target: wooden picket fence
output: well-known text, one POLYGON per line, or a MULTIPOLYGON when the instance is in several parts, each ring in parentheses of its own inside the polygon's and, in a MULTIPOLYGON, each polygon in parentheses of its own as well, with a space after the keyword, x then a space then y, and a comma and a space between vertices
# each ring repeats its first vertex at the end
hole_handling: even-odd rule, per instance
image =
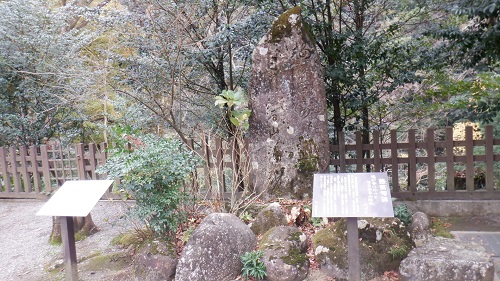
POLYGON ((337 170, 343 160, 346 164, 349 172, 387 172, 391 182, 392 196, 397 198, 416 199, 500 199, 500 139, 494 139, 493 126, 485 126, 484 138, 477 140, 473 139, 473 127, 465 127, 465 140, 453 140, 453 128, 448 128, 437 136, 434 129, 427 129, 425 134, 416 135, 416 130, 410 130, 406 133, 405 140, 400 140, 402 134, 394 130, 390 131, 390 135, 386 141, 381 141, 381 136, 379 131, 373 132, 371 144, 363 144, 361 133, 356 132, 354 144, 336 145, 330 145, 333 156, 330 163, 337 170), (344 154, 339 152, 344 150, 344 154))
POLYGON ((37 198, 44 199, 67 180, 83 180, 98 179, 98 175, 95 172, 96 167, 106 162, 106 154, 103 149, 105 144, 98 146, 92 143, 87 145, 79 144, 63 148, 59 143, 49 143, 51 144, 38 146, 4 147, 0 147, 0 198, 37 198))
MULTIPOLYGON (((105 175, 98 175, 95 171, 98 166, 105 163, 107 157, 105 142, 98 145, 92 143, 72 145, 63 148, 59 143, 52 143, 47 145, 23 147, 0 147, 0 198, 33 198, 44 199, 67 180, 77 180, 104 179, 105 175)), ((220 138, 216 138, 211 141, 205 137, 201 142, 197 143, 193 139, 188 140, 190 145, 205 162, 196 167, 192 177, 192 181, 185 184, 186 190, 195 192, 206 198, 222 197, 227 198, 232 196, 233 192, 228 185, 231 181, 233 176, 232 171, 236 169, 235 164, 231 161, 237 154, 232 148, 231 142, 224 141, 220 138)), ((120 198, 111 188, 103 197, 107 198, 120 198)))
MULTIPOLYGON (((353 137, 353 141, 349 141, 343 145, 331 145, 331 172, 338 172, 341 161, 344 161, 349 172, 385 171, 389 174, 393 197, 415 199, 500 199, 500 139, 495 139, 492 126, 486 126, 484 138, 475 141, 472 128, 466 127, 465 140, 453 140, 453 128, 446 128, 444 133, 428 128, 425 134, 417 134, 416 129, 405 132, 390 131, 389 137, 382 137, 379 131, 372 132, 372 142, 368 144, 361 144, 361 133, 357 132, 353 137)), ((0 198, 44 198, 67 180, 100 179, 95 172, 96 167, 106 161, 105 144, 79 144, 63 148, 57 142, 49 145, 22 147, 0 147, 0 198)), ((212 141, 205 139, 196 144, 190 139, 190 144, 205 161, 192 176, 193 180, 185 186, 196 192, 205 192, 209 197, 234 195, 231 185, 236 167, 233 160, 237 155, 229 143, 215 137, 212 141)), ((248 162, 248 157, 240 155, 244 160, 248 162)))

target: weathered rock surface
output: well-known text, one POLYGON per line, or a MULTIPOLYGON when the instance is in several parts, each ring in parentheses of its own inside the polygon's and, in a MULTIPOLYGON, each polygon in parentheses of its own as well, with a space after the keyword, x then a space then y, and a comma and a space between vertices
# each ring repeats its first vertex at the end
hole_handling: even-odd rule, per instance
POLYGON ((412 216, 412 222, 410 225, 410 231, 413 240, 417 246, 423 245, 432 235, 430 228, 431 223, 429 218, 425 213, 421 212, 415 212, 412 216))
POLYGON ((256 217, 254 222, 252 224, 251 228, 253 232, 257 235, 263 234, 273 227, 278 226, 283 226, 287 225, 286 217, 282 210, 281 205, 276 202, 271 204, 259 212, 256 217))
POLYGON ((427 281, 436 280, 459 281, 492 281, 494 277, 494 269, 492 257, 486 252, 483 247, 477 244, 463 242, 459 240, 440 237, 432 237, 423 245, 414 249, 409 253, 408 257, 401 262, 400 271, 400 281, 427 281))
MULTIPOLYGON (((359 244, 361 273, 362 280, 369 280, 377 277, 381 275, 386 271, 397 270, 402 259, 404 258, 414 245, 411 239, 406 226, 397 219, 393 218, 369 218, 358 220, 358 233, 360 240, 359 244)), ((348 255, 347 246, 346 223, 345 219, 341 219, 334 224, 317 232, 312 238, 314 252, 316 260, 319 263, 321 271, 328 276, 336 279, 334 280, 348 280, 348 255)))
POLYGON ((266 232, 261 241, 259 247, 260 250, 264 251, 264 256, 262 260, 266 266, 267 278, 268 281, 298 281, 305 280, 308 274, 309 268, 309 260, 306 255, 307 247, 307 237, 298 227, 282 226, 277 226, 266 232))
POLYGON ((240 258, 244 253, 254 250, 256 243, 256 237, 249 227, 233 214, 221 213, 212 213, 206 217, 200 225, 196 228, 188 242, 184 248, 177 265, 175 281, 190 281, 194 280, 215 281, 225 281, 233 279, 241 273, 242 264, 240 258))
POLYGON ((152 281, 155 280, 173 281, 175 277, 177 259, 171 256, 168 250, 162 243, 154 241, 150 244, 145 246, 135 255, 134 264, 135 278, 141 280, 148 280, 152 281))
POLYGON ((252 166, 251 179, 257 189, 266 190, 270 195, 300 198, 311 198, 312 190, 313 174, 327 170, 330 157, 329 153, 328 132, 326 113, 326 97, 321 64, 309 32, 301 16, 300 7, 295 7, 280 16, 274 23, 271 30, 261 41, 253 53, 253 68, 249 86, 249 106, 252 110, 248 140, 252 166))

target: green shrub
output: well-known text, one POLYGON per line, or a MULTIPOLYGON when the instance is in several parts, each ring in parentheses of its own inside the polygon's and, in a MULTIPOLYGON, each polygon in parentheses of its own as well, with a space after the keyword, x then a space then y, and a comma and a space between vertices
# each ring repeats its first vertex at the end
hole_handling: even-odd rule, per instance
POLYGON ((242 264, 243 262, 242 274, 244 278, 253 277, 259 280, 267 276, 265 264, 260 260, 263 256, 263 251, 253 251, 251 252, 246 252, 241 258, 242 264))
POLYGON ((412 214, 411 212, 405 204, 399 204, 393 208, 394 210, 394 216, 397 218, 407 226, 411 224, 412 220, 412 214))
POLYGON ((144 222, 154 233, 156 237, 167 238, 176 230, 178 225, 186 219, 186 212, 179 208, 187 202, 187 197, 181 190, 183 182, 196 165, 194 156, 185 147, 180 141, 159 137, 151 134, 140 135, 120 133, 112 148, 107 150, 110 155, 105 165, 98 168, 97 173, 107 174, 109 178, 114 179, 119 178, 121 187, 135 197, 136 204, 131 213, 144 222))

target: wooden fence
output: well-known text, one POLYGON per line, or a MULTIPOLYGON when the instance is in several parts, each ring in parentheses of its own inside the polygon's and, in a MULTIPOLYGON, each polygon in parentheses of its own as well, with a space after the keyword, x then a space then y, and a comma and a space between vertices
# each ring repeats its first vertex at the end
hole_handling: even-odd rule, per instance
POLYGON ((94 144, 79 144, 63 148, 59 143, 51 143, 47 145, 22 147, 0 147, 0 198, 45 198, 67 180, 81 180, 98 179, 98 175, 95 172, 96 167, 105 162, 107 153, 103 152, 104 144, 99 147, 94 144))
MULTIPOLYGON (((381 133, 376 131, 372 135, 372 144, 362 144, 360 132, 353 135, 353 140, 343 145, 331 145, 331 172, 338 171, 341 161, 345 161, 348 172, 386 171, 390 176, 393 197, 417 199, 500 199, 500 139, 494 139, 492 126, 486 126, 484 138, 475 141, 472 128, 466 128, 465 140, 453 140, 453 128, 446 128, 444 132, 427 129, 426 134, 420 134, 413 130, 403 133, 392 130, 388 137, 381 137, 381 133)), ((105 144, 79 145, 63 148, 56 144, 38 146, 0 148, 0 198, 44 198, 67 180, 98 179, 94 168, 106 161, 105 144)), ((235 178, 235 163, 231 160, 238 156, 248 165, 248 157, 235 153, 230 143, 217 139, 212 142, 205 139, 196 146, 197 153, 208 163, 197 167, 193 181, 186 185, 193 190, 205 192, 210 198, 214 195, 227 197, 236 191, 230 189, 235 178)), ((192 140, 191 146, 196 147, 192 140)))
MULTIPOLYGON (((79 180, 100 179, 105 177, 95 173, 96 168, 100 165, 105 163, 107 156, 105 151, 106 143, 96 145, 92 143, 86 145, 82 144, 73 145, 63 148, 59 143, 52 143, 47 145, 23 147, 0 147, 0 198, 33 198, 44 199, 67 180, 79 180)), ((237 153, 232 149, 232 142, 225 142, 217 137, 213 142, 206 138, 200 143, 195 143, 194 140, 189 140, 191 146, 199 156, 203 158, 206 164, 196 167, 192 182, 186 183, 185 187, 210 198, 219 196, 227 198, 231 196, 232 192, 229 184, 233 179, 232 171, 236 168, 233 160, 237 153)), ((118 198, 109 190, 105 197, 118 198)))
POLYGON ((391 179, 392 197, 414 199, 500 199, 500 139, 494 139, 493 126, 486 126, 483 139, 474 140, 472 127, 466 127, 465 134, 465 140, 453 140, 453 128, 447 128, 437 136, 435 129, 427 129, 426 133, 417 135, 415 130, 409 130, 406 134, 405 141, 400 141, 401 134, 394 130, 391 131, 387 141, 381 141, 380 132, 374 131, 372 137, 372 144, 362 144, 360 131, 355 134, 355 144, 337 145, 332 145, 331 150, 334 157, 330 163, 337 170, 344 158, 349 172, 386 171, 391 179), (341 150, 346 151, 342 160, 341 150))

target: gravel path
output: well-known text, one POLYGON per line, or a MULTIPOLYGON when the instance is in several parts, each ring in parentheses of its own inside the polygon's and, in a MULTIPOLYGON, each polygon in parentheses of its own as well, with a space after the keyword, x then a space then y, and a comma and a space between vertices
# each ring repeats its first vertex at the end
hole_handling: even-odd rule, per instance
MULTIPOLYGON (((63 257, 63 251, 62 246, 52 246, 48 242, 52 227, 52 217, 34 216, 45 202, 33 200, 0 200, 0 264, 2 268, 0 272, 0 281, 21 281, 50 280, 54 279, 44 269, 63 257)), ((111 240, 118 235, 125 232, 130 228, 130 224, 124 215, 128 207, 123 201, 99 201, 91 212, 94 223, 101 230, 82 241, 76 243, 77 258, 85 257, 96 251, 106 252, 110 245, 111 240)))

